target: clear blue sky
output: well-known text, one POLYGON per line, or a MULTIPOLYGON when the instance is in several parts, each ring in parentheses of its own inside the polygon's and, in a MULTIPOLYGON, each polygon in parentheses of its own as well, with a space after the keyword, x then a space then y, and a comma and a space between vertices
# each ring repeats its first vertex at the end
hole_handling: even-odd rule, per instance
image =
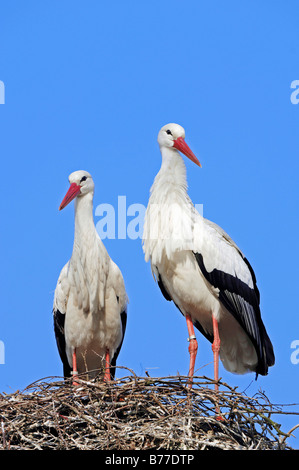
MULTIPOLYGON (((139 2, 130 0, 113 2, 56 0, 39 2, 31 1, 1 2, 0 21, 0 80, 5 84, 5 104, 0 105, 0 151, 2 166, 1 189, 1 308, 0 339, 5 348, 5 363, 0 365, 0 391, 12 392, 44 377, 63 374, 52 327, 52 300, 59 272, 72 253, 74 204, 59 212, 58 207, 68 187, 68 174, 82 168, 93 175, 96 187, 94 205, 107 204, 115 210, 116 218, 125 216, 124 210, 118 211, 118 201, 126 202, 127 225, 134 219, 133 210, 147 205, 150 187, 161 163, 157 139, 159 128, 170 121, 185 126, 186 140, 203 165, 201 169, 186 160, 190 196, 194 202, 203 205, 203 215, 224 228, 247 256, 255 270, 261 295, 262 315, 275 349, 276 363, 267 376, 254 381, 254 373, 240 377, 228 373, 220 365, 220 375, 224 381, 252 395, 261 388, 273 403, 298 403, 299 354, 290 346, 299 342, 298 295, 298 143, 299 105, 291 102, 291 83, 299 78, 298 60, 299 36, 298 24, 299 6, 297 1, 219 1, 204 2, 196 0, 139 2)), ((145 264, 140 238, 120 237, 103 240, 110 255, 122 270, 130 300, 127 331, 118 364, 132 369, 139 375, 163 376, 187 373, 189 360, 186 322, 175 306, 164 299, 152 278, 149 264, 145 264)), ((198 332, 199 348, 196 366, 198 375, 213 376, 211 344, 198 332)), ((283 430, 288 431, 299 418, 283 418, 283 430)), ((299 430, 291 444, 298 448, 299 430)), ((98 212, 94 222, 102 220, 98 212)))

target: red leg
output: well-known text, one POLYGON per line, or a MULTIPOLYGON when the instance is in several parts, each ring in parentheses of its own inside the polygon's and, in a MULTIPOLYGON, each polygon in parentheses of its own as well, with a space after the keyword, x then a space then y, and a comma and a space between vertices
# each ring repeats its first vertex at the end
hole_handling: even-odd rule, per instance
MULTIPOLYGON (((214 357, 214 373, 215 387, 215 391, 218 392, 219 390, 219 386, 218 382, 219 378, 219 359, 220 343, 221 343, 219 334, 218 323, 218 322, 213 315, 212 317, 213 321, 213 330, 214 340, 212 346, 213 353, 214 357)), ((220 414, 220 410, 218 406, 216 406, 216 412, 218 416, 215 418, 220 421, 224 421, 223 417, 218 414, 220 414)))
POLYGON ((195 334, 192 320, 190 314, 186 314, 186 319, 189 336, 188 341, 189 339, 189 348, 188 348, 190 355, 189 374, 188 372, 189 380, 189 387, 192 387, 192 381, 194 373, 195 363, 198 347, 198 345, 195 334))
POLYGON ((110 382, 109 381, 111 380, 110 371, 110 355, 108 347, 106 350, 105 359, 105 370, 104 381, 110 382))
POLYGON ((73 368, 72 374, 73 376, 73 384, 74 386, 78 386, 79 384, 76 379, 76 378, 74 377, 78 375, 77 366, 76 353, 76 349, 74 349, 72 358, 73 368))
MULTIPOLYGON (((219 361, 220 341, 218 323, 214 316, 212 316, 213 322, 213 328, 214 340, 212 346, 212 348, 214 356, 214 380, 218 382, 219 378, 219 361)), ((218 383, 215 383, 215 390, 218 391, 219 387, 218 383)))

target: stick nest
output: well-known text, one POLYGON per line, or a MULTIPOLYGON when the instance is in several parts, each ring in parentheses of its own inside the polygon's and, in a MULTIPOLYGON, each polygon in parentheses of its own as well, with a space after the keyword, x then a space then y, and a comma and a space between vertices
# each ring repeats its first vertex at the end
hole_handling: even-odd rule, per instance
POLYGON ((214 382, 206 377, 195 377, 192 389, 188 388, 188 378, 179 376, 160 378, 138 377, 130 370, 129 375, 107 384, 102 381, 84 381, 79 379, 80 385, 74 388, 71 381, 55 377, 40 380, 30 385, 22 392, 18 391, 12 394, 0 394, 0 449, 23 450, 162 450, 245 450, 249 449, 270 450, 290 449, 287 443, 288 434, 282 432, 279 424, 272 419, 272 414, 292 414, 283 411, 281 406, 271 404, 263 392, 251 398, 221 382, 218 395, 214 390, 214 382), (223 419, 220 421, 214 409, 219 406, 223 419))

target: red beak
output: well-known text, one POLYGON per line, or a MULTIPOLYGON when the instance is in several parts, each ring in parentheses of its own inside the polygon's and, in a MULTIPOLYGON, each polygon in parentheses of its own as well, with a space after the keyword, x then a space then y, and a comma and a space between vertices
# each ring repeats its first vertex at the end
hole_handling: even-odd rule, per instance
POLYGON ((185 141, 182 137, 178 137, 174 142, 173 147, 180 151, 181 152, 185 155, 192 161, 200 167, 201 167, 201 165, 199 161, 192 151, 191 150, 185 141))
POLYGON ((61 210, 69 204, 79 193, 81 189, 81 187, 75 183, 72 183, 63 200, 60 205, 59 210, 61 210))

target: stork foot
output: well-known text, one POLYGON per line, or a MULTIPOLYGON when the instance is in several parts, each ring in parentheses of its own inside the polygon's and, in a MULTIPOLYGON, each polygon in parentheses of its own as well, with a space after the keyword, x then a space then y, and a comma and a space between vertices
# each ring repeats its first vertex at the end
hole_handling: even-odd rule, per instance
POLYGON ((219 414, 216 415, 216 420, 220 422, 226 422, 226 419, 219 414))

